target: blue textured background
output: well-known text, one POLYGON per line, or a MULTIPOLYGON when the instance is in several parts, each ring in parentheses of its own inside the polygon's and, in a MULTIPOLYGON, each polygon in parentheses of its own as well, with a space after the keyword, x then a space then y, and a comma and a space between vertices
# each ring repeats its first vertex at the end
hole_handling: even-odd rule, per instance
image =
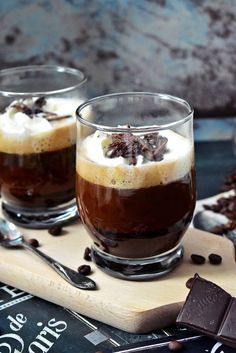
POLYGON ((91 96, 111 92, 134 90, 148 90, 173 94, 186 99, 194 106, 197 116, 235 116, 236 106, 235 92, 236 72, 236 0, 230 0, 109 0, 41 0, 37 1, 23 0, 8 0, 0 2, 0 68, 29 64, 44 63, 57 63, 83 69, 89 77, 89 92, 91 96))

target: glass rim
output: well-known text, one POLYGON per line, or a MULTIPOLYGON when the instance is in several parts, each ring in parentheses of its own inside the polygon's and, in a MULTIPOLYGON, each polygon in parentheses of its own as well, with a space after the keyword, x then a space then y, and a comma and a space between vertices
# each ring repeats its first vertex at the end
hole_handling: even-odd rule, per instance
POLYGON ((11 90, 1 89, 1 83, 0 86, 0 95, 9 97, 14 96, 19 96, 24 97, 34 95, 44 95, 44 96, 69 92, 79 87, 87 81, 87 76, 81 70, 65 66, 57 65, 28 65, 8 68, 0 70, 0 79, 10 74, 21 72, 39 71, 50 70, 51 72, 66 73, 70 74, 79 79, 79 82, 73 85, 64 88, 52 90, 44 91, 32 91, 34 92, 27 91, 19 92, 11 90))
POLYGON ((185 100, 181 98, 171 95, 163 93, 159 93, 151 92, 143 91, 145 92, 124 92, 114 93, 98 96, 88 100, 84 103, 80 104, 76 110, 76 116, 80 123, 88 127, 96 129, 101 131, 112 132, 110 131, 119 132, 129 132, 133 133, 137 132, 138 133, 142 132, 143 133, 154 132, 158 130, 165 130, 183 124, 189 120, 190 120, 193 115, 194 111, 193 107, 185 100), (110 98, 123 97, 126 96, 149 96, 158 97, 164 100, 173 101, 185 106, 188 110, 188 114, 187 112, 180 120, 165 124, 155 125, 151 125, 136 127, 116 127, 105 125, 93 123, 84 119, 80 114, 83 109, 94 104, 95 103, 104 101, 110 98))

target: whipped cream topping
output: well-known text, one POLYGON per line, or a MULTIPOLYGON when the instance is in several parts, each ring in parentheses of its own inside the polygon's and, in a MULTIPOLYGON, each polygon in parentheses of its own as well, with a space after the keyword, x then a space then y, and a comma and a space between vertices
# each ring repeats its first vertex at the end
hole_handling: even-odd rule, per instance
POLYGON ((35 102, 39 97, 29 99, 13 101, 0 116, 0 151, 2 152, 23 154, 24 153, 31 153, 48 151, 63 148, 75 144, 76 138, 76 123, 75 110, 81 102, 81 100, 69 98, 47 98, 39 111, 33 109, 35 102), (31 110, 29 115, 26 109, 19 109, 20 104, 31 110))
POLYGON ((93 134, 86 137, 80 144, 77 155, 77 172, 85 179, 96 184, 113 187, 126 188, 134 188, 152 186, 160 184, 166 184, 184 177, 190 171, 193 166, 193 144, 186 138, 170 130, 162 130, 159 135, 168 138, 167 147, 167 151, 164 155, 162 161, 153 161, 147 160, 141 155, 137 155, 137 165, 130 165, 128 159, 122 157, 108 158, 105 153, 106 147, 110 140, 110 135, 97 131, 93 134))
MULTIPOLYGON (((33 103, 38 99, 36 98, 30 98, 30 99, 14 101, 7 107, 5 112, 0 116, 0 129, 4 134, 15 135, 25 137, 35 134, 52 130, 52 129, 62 125, 62 121, 58 120, 49 121, 43 112, 31 115, 32 117, 16 108, 17 104, 24 104, 29 107, 32 107, 33 103)), ((56 115, 61 116, 71 115, 71 118, 64 119, 63 124, 71 124, 75 119, 75 110, 78 105, 78 100, 73 100, 58 98, 50 98, 45 101, 46 102, 42 110, 56 115)))

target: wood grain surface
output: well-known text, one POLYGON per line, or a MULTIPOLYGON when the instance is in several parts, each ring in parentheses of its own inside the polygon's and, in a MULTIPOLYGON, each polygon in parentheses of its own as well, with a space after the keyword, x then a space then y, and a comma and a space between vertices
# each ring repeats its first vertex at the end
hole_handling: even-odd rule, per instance
MULTIPOLYGON (((236 297, 236 265, 234 261, 233 247, 227 239, 215 235, 190 228, 184 238, 185 255, 182 264, 170 274, 155 280, 139 282, 135 281, 127 281, 111 277, 101 271, 93 264, 91 278, 95 280, 99 289, 95 291, 83 291, 72 286, 62 279, 49 267, 31 252, 21 249, 10 249, 0 248, 0 281, 13 286, 49 301, 129 332, 142 333, 173 324, 182 304, 186 297, 188 290, 185 285, 187 279, 197 273, 219 285, 236 297), (201 254, 207 257, 211 253, 216 253, 222 255, 223 261, 221 265, 211 265, 208 261, 203 265, 194 265, 190 260, 191 253, 201 254)), ((37 238, 41 245, 40 249, 64 264, 75 269, 86 262, 83 258, 84 248, 91 245, 91 241, 81 223, 77 222, 65 229, 65 234, 58 237, 53 237, 45 230, 22 230, 26 238, 37 238)))

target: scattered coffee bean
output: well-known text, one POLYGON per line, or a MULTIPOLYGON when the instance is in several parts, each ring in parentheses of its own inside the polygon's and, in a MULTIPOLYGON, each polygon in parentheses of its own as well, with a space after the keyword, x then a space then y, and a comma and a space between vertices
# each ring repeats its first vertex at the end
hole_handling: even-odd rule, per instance
POLYGON ((191 257, 192 262, 196 264, 199 264, 200 265, 205 263, 205 257, 201 255, 196 254, 192 254, 191 257))
POLYGON ((82 265, 78 267, 78 272, 86 276, 90 274, 91 272, 91 267, 88 265, 82 265))
POLYGON ((191 288, 194 278, 189 278, 186 283, 186 286, 189 290, 191 288))
POLYGON ((88 247, 85 248, 85 249, 83 258, 88 261, 91 261, 91 249, 88 247))
POLYGON ((221 197, 217 199, 215 203, 210 205, 203 205, 205 209, 210 210, 214 212, 223 214, 227 217, 229 221, 225 224, 219 225, 211 229, 210 228, 210 232, 223 235, 232 230, 236 229, 236 173, 236 167, 230 174, 225 177, 225 180, 223 185, 222 186, 221 191, 225 191, 234 190, 234 194, 231 195, 227 197, 221 197))
POLYGON ((212 253, 213 254, 210 254, 208 258, 210 263, 214 265, 218 265, 221 264, 222 260, 222 257, 220 255, 212 253))
POLYGON ((176 341, 173 341, 169 342, 168 347, 170 351, 178 351, 182 350, 183 346, 181 342, 174 340, 176 341))
POLYGON ((54 225, 49 228, 48 230, 49 234, 54 235, 52 236, 57 236, 62 234, 62 226, 58 224, 59 225, 54 225))
POLYGON ((219 232, 216 234, 223 234, 227 232, 236 228, 236 223, 235 219, 236 215, 236 195, 231 195, 233 196, 226 197, 222 197, 218 199, 217 199, 215 204, 208 205, 204 205, 204 208, 211 211, 225 215, 228 219, 229 221, 226 223, 213 228, 216 232, 219 232), (220 227, 221 229, 221 233, 219 233, 220 231, 220 227))
POLYGON ((29 244, 36 248, 40 246, 38 240, 36 239, 32 239, 34 238, 28 240, 28 242, 29 244))
POLYGON ((221 190, 221 191, 225 191, 232 190, 232 189, 236 190, 236 168, 229 173, 231 174, 228 174, 225 178, 224 184, 222 185, 221 190))

